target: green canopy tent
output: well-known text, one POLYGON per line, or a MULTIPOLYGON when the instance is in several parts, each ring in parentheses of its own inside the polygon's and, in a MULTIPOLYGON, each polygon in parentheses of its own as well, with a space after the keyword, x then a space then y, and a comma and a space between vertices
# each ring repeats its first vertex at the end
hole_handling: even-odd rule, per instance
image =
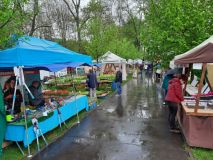
POLYGON ((2 154, 2 144, 4 139, 6 128, 6 121, 5 116, 6 116, 4 104, 3 99, 3 95, 1 85, 0 88, 0 157, 2 154))

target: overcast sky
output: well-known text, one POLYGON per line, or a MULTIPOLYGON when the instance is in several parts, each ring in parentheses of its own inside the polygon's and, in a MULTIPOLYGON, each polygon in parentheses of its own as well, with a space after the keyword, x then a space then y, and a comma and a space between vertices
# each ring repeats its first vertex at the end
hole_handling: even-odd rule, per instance
POLYGON ((86 6, 90 0, 82 0, 81 3, 82 6, 86 6))

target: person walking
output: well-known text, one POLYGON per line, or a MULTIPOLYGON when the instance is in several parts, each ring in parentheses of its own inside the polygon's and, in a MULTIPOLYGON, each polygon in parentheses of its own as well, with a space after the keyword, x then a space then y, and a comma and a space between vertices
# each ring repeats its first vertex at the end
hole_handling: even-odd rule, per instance
POLYGON ((176 133, 180 132, 179 131, 176 124, 176 116, 178 109, 178 107, 183 100, 184 100, 182 91, 182 87, 180 79, 181 75, 179 74, 174 74, 173 79, 169 81, 168 92, 165 99, 168 105, 169 111, 169 119, 170 131, 176 133))
POLYGON ((92 69, 91 70, 90 68, 89 73, 87 76, 88 80, 87 78, 87 83, 89 88, 90 98, 92 99, 97 97, 96 93, 96 89, 98 85, 96 74, 94 73, 92 69))
POLYGON ((143 72, 144 64, 140 64, 139 69, 140 69, 141 79, 142 79, 143 72))
POLYGON ((118 95, 121 95, 122 93, 122 85, 121 87, 122 81, 122 73, 119 68, 115 69, 117 70, 115 80, 117 91, 118 95))

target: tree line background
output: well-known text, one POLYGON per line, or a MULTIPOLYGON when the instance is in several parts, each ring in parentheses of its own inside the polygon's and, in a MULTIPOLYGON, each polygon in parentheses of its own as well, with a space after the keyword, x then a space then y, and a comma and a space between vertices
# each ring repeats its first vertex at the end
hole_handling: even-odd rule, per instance
POLYGON ((10 41, 11 35, 26 35, 35 36, 55 41, 72 50, 90 55, 96 60, 107 51, 111 51, 127 59, 143 58, 147 60, 156 61, 160 60, 164 66, 168 66, 169 62, 173 57, 186 51, 199 44, 213 34, 213 0, 90 0, 85 6, 82 0, 0 0, 0 49, 4 49, 10 46, 10 41))

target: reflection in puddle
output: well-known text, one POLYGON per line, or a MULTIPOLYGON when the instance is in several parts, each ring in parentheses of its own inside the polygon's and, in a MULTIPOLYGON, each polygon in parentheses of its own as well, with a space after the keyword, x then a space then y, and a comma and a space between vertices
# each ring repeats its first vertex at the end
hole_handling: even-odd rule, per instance
POLYGON ((148 110, 139 110, 136 114, 137 117, 140 118, 148 119, 152 117, 152 116, 149 112, 148 110))
POLYGON ((109 108, 111 109, 106 109, 107 112, 111 113, 115 111, 115 109, 109 108))

